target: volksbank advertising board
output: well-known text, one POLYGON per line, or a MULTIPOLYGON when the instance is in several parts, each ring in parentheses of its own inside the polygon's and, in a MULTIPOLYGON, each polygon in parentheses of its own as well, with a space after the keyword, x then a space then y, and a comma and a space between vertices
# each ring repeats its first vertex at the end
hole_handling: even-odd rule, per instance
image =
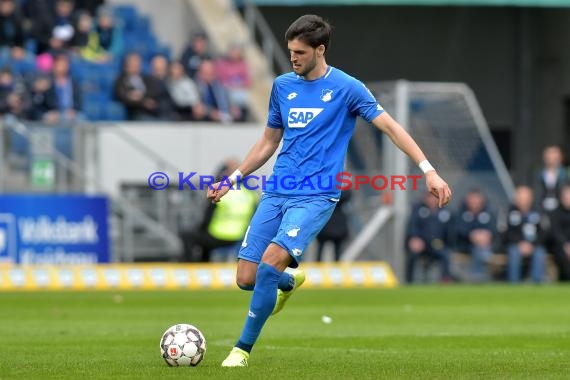
POLYGON ((0 263, 41 264, 88 264, 109 262, 108 215, 108 200, 104 197, 91 197, 80 195, 57 195, 16 194, 12 195, 0 195, 0 263))

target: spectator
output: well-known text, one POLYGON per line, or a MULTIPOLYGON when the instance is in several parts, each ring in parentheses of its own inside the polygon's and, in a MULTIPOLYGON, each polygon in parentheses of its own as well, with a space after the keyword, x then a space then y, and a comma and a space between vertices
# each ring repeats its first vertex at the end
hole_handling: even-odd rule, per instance
POLYGON ((560 194, 560 203, 557 209, 553 211, 551 218, 551 227, 554 244, 553 251, 554 259, 558 269, 559 281, 570 281, 570 182, 561 187, 560 194))
POLYGON ((197 31, 192 35, 190 43, 183 52, 181 59, 182 64, 183 64, 187 74, 193 79, 194 79, 202 61, 205 60, 212 60, 213 58, 209 51, 208 40, 206 33, 202 31, 197 31))
POLYGON ((0 115, 9 114, 21 118, 26 118, 29 106, 27 102, 26 90, 22 81, 15 77, 10 68, 6 67, 0 71, 0 115))
POLYGON ((79 14, 77 24, 76 31, 71 42, 71 46, 75 53, 85 60, 100 63, 107 62, 111 57, 100 45, 98 33, 94 30, 92 17, 88 12, 84 11, 79 14))
POLYGON ((111 10, 104 6, 99 8, 97 15, 97 21, 96 30, 98 37, 100 47, 109 55, 111 59, 116 59, 123 53, 123 37, 120 28, 116 27, 112 15, 111 10))
POLYGON ((167 58, 161 55, 157 55, 151 59, 151 88, 149 89, 157 103, 157 108, 156 110, 158 118, 162 120, 175 120, 176 118, 174 101, 172 99, 168 90, 167 79, 168 79, 169 63, 167 58))
POLYGON ((34 58, 32 54, 24 49, 25 35, 23 27, 23 19, 20 14, 16 9, 16 5, 14 0, 0 0, 0 60, 11 67, 13 73, 24 77, 34 70, 34 58))
POLYGON ((196 81, 202 99, 204 104, 207 108, 207 120, 218 122, 229 122, 241 119, 241 112, 238 107, 231 105, 226 90, 217 77, 213 61, 204 59, 201 63, 197 74, 196 81))
POLYGON ((59 55, 54 58, 52 81, 52 85, 45 96, 49 96, 48 104, 55 105, 55 109, 51 109, 45 114, 43 119, 45 122, 53 124, 58 123, 65 123, 78 121, 84 119, 82 112, 82 97, 79 83, 71 76, 70 69, 70 63, 68 55, 59 55))
MULTIPOLYGON (((243 187, 239 190, 233 190, 228 193, 221 202, 215 203, 208 202, 202 221, 196 229, 183 233, 181 237, 184 245, 184 261, 209 262, 211 251, 217 248, 230 247, 239 243, 243 238, 257 204, 258 196, 256 192, 243 187)), ((227 159, 218 172, 217 180, 230 175, 237 169, 239 162, 233 159, 227 159)))
POLYGON ((217 60, 217 74, 221 83, 225 86, 229 94, 230 102, 241 109, 241 119, 235 121, 246 121, 249 99, 249 93, 251 84, 248 64, 243 55, 243 47, 239 44, 235 43, 230 45, 227 54, 223 57, 217 60))
POLYGON ((562 148, 556 145, 551 145, 544 148, 543 153, 543 166, 539 173, 535 187, 535 191, 537 198, 537 202, 539 202, 542 209, 547 212, 551 212, 558 207, 560 190, 563 184, 568 178, 567 173, 563 165, 564 159, 562 148))
POLYGON ((56 56, 67 55, 69 51, 65 41, 59 36, 57 32, 54 32, 48 43, 49 45, 45 51, 41 53, 36 56, 36 63, 37 69, 44 73, 52 73, 54 60, 56 56))
POLYGON ((470 254, 472 263, 471 276, 474 281, 484 281, 488 279, 488 274, 486 266, 492 255, 492 250, 494 238, 496 231, 494 217, 488 206, 486 198, 480 190, 475 189, 466 194, 455 221, 455 237, 458 250, 465 253, 470 254))
POLYGON ((52 33, 57 36, 66 43, 67 47, 75 35, 76 18, 74 13, 75 9, 75 4, 73 0, 57 0, 55 4, 55 15, 52 33))
POLYGON ((317 250, 317 261, 322 261, 322 256, 325 244, 329 242, 333 244, 334 260, 338 262, 340 258, 342 245, 349 235, 348 216, 346 210, 346 204, 350 201, 351 195, 350 191, 346 190, 341 193, 341 196, 335 208, 331 217, 327 223, 316 237, 318 243, 317 250))
POLYGON ((543 244, 544 219, 540 212, 533 207, 533 192, 531 188, 527 186, 519 186, 516 190, 513 206, 512 204, 506 216, 506 220, 504 224, 506 228, 502 235, 508 254, 507 279, 512 283, 518 283, 521 279, 523 264, 523 260, 530 261, 530 266, 531 278, 535 283, 539 283, 543 281, 545 266, 545 250, 543 244))
POLYGON ((141 58, 139 54, 135 53, 131 53, 126 56, 124 63, 122 72, 116 80, 114 86, 114 92, 116 99, 126 107, 127 115, 128 120, 156 120, 158 116, 158 104, 151 91, 153 83, 153 78, 141 72, 141 58))
POLYGON ((446 282, 451 280, 449 261, 450 249, 450 231, 452 218, 452 214, 446 207, 442 208, 438 208, 438 199, 430 193, 426 191, 423 195, 421 200, 413 207, 408 224, 406 242, 407 261, 406 270, 406 280, 409 284, 415 281, 415 271, 419 257, 427 260, 438 262, 441 268, 441 275, 440 280, 446 282))
POLYGON ((30 89, 30 101, 31 103, 28 115, 31 120, 36 121, 43 120, 45 114, 51 110, 56 109, 57 105, 50 103, 55 100, 48 95, 52 85, 50 78, 47 74, 39 73, 32 78, 30 89))
POLYGON ((36 49, 36 54, 41 54, 50 49, 50 40, 53 34, 54 18, 54 5, 55 5, 53 0, 27 0, 24 4, 24 14, 28 22, 31 26, 31 34, 34 40, 37 44, 36 49))
POLYGON ((19 13, 16 10, 15 0, 0 0, 0 46, 2 50, 2 55, 5 55, 4 50, 10 50, 13 48, 18 48, 23 49, 24 45, 24 39, 23 20, 19 13))
POLYGON ((173 62, 170 66, 170 74, 167 82, 169 94, 173 100, 178 119, 187 121, 194 120, 200 121, 205 119, 207 110, 202 102, 195 82, 185 74, 184 68, 180 62, 173 62))

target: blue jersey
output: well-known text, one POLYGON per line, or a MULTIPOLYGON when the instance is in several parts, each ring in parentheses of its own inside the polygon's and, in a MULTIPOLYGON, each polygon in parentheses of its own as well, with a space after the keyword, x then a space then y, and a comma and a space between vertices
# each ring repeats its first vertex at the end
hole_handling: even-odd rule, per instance
POLYGON ((284 128, 283 145, 275 164, 272 176, 264 186, 264 191, 284 195, 309 195, 322 194, 338 198, 341 192, 337 187, 337 177, 343 170, 348 143, 353 133, 357 116, 361 116, 369 122, 382 113, 383 109, 363 83, 334 67, 328 66, 325 76, 312 81, 306 80, 292 72, 282 75, 275 79, 270 99, 267 126, 273 128, 284 128))

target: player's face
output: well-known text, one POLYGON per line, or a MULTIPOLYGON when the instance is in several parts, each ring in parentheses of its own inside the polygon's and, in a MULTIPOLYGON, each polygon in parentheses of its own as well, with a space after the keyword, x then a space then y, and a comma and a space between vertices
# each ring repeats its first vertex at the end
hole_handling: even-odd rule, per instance
POLYGON ((292 64, 294 72, 298 75, 303 76, 307 76, 310 72, 314 70, 317 65, 317 49, 313 48, 312 47, 297 39, 295 39, 288 42, 288 49, 290 53, 290 60, 292 64))

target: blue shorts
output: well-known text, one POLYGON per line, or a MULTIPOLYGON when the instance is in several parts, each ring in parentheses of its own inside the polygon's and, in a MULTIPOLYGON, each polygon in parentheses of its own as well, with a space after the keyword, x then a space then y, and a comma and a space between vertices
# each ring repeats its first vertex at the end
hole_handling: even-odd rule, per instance
POLYGON ((328 196, 304 196, 288 197, 264 193, 245 235, 237 258, 257 263, 261 262, 262 256, 268 246, 272 242, 286 249, 293 260, 289 267, 297 268, 307 247, 331 217, 337 202, 328 196))

